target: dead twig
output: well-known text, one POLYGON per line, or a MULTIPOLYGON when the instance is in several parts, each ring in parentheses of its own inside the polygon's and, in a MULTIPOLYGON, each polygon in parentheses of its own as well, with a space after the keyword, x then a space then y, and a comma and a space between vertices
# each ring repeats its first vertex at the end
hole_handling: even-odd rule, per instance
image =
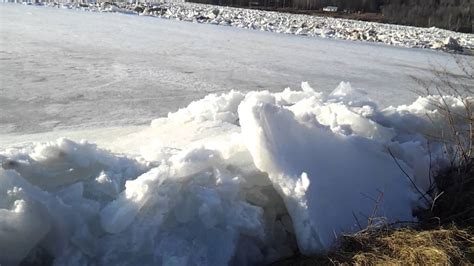
POLYGON ((402 172, 408 179, 411 183, 415 189, 427 203, 427 207, 431 205, 431 201, 426 197, 426 193, 423 193, 418 187, 414 181, 410 176, 402 167, 390 149, 389 147, 388 150, 388 151, 394 161, 399 168, 402 172))

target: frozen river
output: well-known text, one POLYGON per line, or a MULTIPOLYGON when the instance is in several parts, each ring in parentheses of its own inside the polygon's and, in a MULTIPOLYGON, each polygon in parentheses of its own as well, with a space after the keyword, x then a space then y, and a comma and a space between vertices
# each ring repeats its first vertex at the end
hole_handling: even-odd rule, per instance
POLYGON ((86 12, 42 7, 2 4, 0 8, 0 133, 14 135, 42 132, 61 129, 96 128, 147 124, 151 119, 162 116, 212 92, 224 92, 232 89, 244 91, 261 90, 279 91, 286 87, 298 88, 301 81, 308 81, 316 90, 331 91, 341 81, 349 81, 353 86, 363 88, 369 92, 369 96, 383 105, 407 103, 416 97, 411 91, 417 85, 409 75, 425 80, 432 79, 431 70, 435 64, 454 70, 454 60, 446 53, 417 49, 396 48, 382 45, 279 34, 221 26, 198 24, 130 15, 86 12))
MULTIPOLYGON (((433 103, 447 103, 454 114, 465 111, 461 98, 431 96, 414 100, 415 78, 423 81, 432 80, 432 68, 443 67, 460 78, 454 58, 447 53, 346 41, 312 38, 120 14, 99 13, 16 5, 0 5, 0 265, 49 265, 54 258, 54 265, 262 265, 300 254, 310 255, 328 251, 336 243, 338 235, 354 232, 366 227, 370 217, 383 217, 387 222, 414 221, 413 210, 426 206, 414 191, 412 183, 426 192, 431 185, 431 169, 448 164, 449 143, 436 141, 445 136, 446 120, 433 103), (339 81, 347 81, 367 91, 367 95, 345 83, 339 81), (381 110, 378 106, 409 104, 381 110)), ((450 127, 469 128, 462 122, 450 122, 450 127)))

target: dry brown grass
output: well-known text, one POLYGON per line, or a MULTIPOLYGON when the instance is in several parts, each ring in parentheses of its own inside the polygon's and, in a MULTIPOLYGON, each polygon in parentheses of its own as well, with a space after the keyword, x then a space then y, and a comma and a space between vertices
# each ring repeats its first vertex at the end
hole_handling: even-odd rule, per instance
POLYGON ((474 239, 471 232, 453 227, 419 231, 409 228, 395 229, 384 232, 377 231, 373 233, 366 233, 346 237, 342 243, 344 245, 338 255, 345 255, 345 262, 354 264, 375 265, 385 264, 402 265, 411 265, 415 264, 436 265, 434 264, 448 265, 453 264, 458 265, 463 264, 467 265, 473 262, 472 260, 474 244, 474 239), (346 248, 349 252, 345 252, 346 248))
POLYGON ((353 235, 343 236, 339 247, 325 256, 309 257, 300 256, 273 264, 278 266, 289 265, 406 265, 474 265, 474 242, 473 231, 470 229, 461 229, 451 226, 450 227, 427 230, 420 230, 409 228, 366 230, 353 235))

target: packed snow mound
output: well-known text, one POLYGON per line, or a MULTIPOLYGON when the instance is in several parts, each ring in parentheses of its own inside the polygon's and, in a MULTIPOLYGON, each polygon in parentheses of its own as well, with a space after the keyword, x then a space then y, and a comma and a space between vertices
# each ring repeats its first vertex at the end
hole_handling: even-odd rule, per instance
POLYGON ((219 121, 233 123, 238 122, 237 111, 238 106, 244 97, 243 93, 231 90, 233 91, 223 95, 210 94, 200 100, 192 102, 185 108, 179 109, 177 112, 168 114, 168 119, 175 121, 184 122, 195 120, 199 122, 208 121, 219 121))
POLYGON ((22 150, 9 150, 4 154, 9 157, 2 162, 3 169, 13 169, 19 173, 24 178, 32 184, 46 191, 54 191, 61 187, 77 183, 81 181, 88 181, 93 178, 101 176, 97 181, 104 183, 104 187, 109 186, 111 190, 109 194, 116 194, 123 189, 124 184, 127 179, 136 177, 136 173, 140 172, 139 165, 135 162, 125 157, 120 157, 112 155, 108 152, 97 149, 97 146, 86 142, 78 143, 62 138, 54 142, 39 144, 32 149, 26 148, 22 150), (105 184, 110 181, 110 184, 105 184))
POLYGON ((243 265, 275 260, 283 256, 291 256, 297 249, 291 220, 280 197, 274 190, 266 175, 251 167, 251 157, 242 150, 243 145, 228 148, 234 152, 198 146, 179 151, 166 149, 161 161, 148 162, 111 154, 87 142, 77 143, 64 139, 21 150, 8 150, 1 155, 2 169, 0 173, 1 189, 1 210, 4 214, 0 220, 0 245, 11 252, 0 255, 1 265, 15 265, 24 260, 34 264, 42 262, 42 253, 54 257, 55 265, 83 265, 93 263, 101 265, 121 264, 128 265, 221 265, 232 264, 243 265))
POLYGON ((302 252, 309 253, 316 251, 323 252, 330 248, 339 233, 357 230, 357 226, 367 227, 367 220, 374 208, 374 204, 379 204, 380 212, 377 214, 389 220, 404 220, 409 221, 413 219, 412 209, 416 204, 416 195, 409 181, 403 174, 388 154, 380 150, 377 143, 366 143, 362 145, 357 137, 336 134, 321 125, 309 125, 299 122, 291 110, 275 105, 275 101, 261 100, 262 93, 248 96, 238 109, 241 120, 242 133, 247 140, 246 144, 258 169, 268 174, 271 181, 284 199, 294 224, 298 242, 302 252), (383 194, 382 202, 376 203, 372 200, 383 194))
POLYGON ((150 128, 127 136, 117 144, 121 151, 134 151, 127 154, 117 154, 86 142, 74 142, 66 139, 0 151, 0 249, 0 265, 16 265, 23 261, 38 264, 52 258, 55 265, 250 265, 268 263, 302 252, 306 254, 325 252, 334 245, 338 234, 354 232, 372 222, 415 221, 412 211, 427 204, 417 191, 426 191, 432 182, 430 173, 447 162, 444 144, 428 138, 441 132, 444 119, 436 103, 447 103, 455 110, 462 110, 462 101, 452 96, 420 98, 411 104, 382 110, 361 90, 344 83, 327 95, 314 91, 308 83, 302 83, 302 90, 287 89, 277 93, 265 91, 244 93, 233 91, 219 95, 213 94, 165 117, 153 121, 150 128))

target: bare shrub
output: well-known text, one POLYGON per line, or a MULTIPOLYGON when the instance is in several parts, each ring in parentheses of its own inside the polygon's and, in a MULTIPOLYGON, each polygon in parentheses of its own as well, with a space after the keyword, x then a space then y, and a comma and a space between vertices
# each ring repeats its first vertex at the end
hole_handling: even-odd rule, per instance
POLYGON ((421 88, 414 91, 421 96, 425 97, 431 105, 435 106, 444 121, 435 120, 427 114, 428 118, 434 123, 434 127, 442 126, 441 134, 425 136, 428 138, 446 144, 446 151, 449 155, 453 166, 462 166, 470 163, 474 155, 474 61, 470 58, 453 55, 457 64, 458 70, 463 74, 453 74, 444 67, 436 67, 433 71, 435 79, 428 83, 415 78, 421 88), (452 107, 452 99, 461 102, 463 107, 462 109, 452 107))

